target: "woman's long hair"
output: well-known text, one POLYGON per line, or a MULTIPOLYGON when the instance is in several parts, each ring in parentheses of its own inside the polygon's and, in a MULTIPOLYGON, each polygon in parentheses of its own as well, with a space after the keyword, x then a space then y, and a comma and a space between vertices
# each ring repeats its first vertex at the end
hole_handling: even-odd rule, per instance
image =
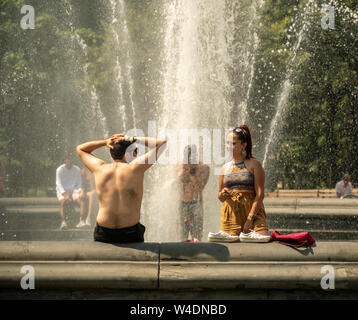
POLYGON ((240 141, 248 143, 245 149, 246 153, 246 159, 248 159, 253 158, 252 151, 252 140, 250 131, 247 125, 241 125, 239 126, 234 128, 232 132, 233 132, 240 141), (240 129, 241 129, 241 131, 237 130, 240 129))

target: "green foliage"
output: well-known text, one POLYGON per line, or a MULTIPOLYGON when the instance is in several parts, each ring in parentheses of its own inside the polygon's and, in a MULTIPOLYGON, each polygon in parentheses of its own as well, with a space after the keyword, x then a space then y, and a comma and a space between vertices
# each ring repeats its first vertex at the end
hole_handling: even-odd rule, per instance
MULTIPOLYGON (((290 175, 291 185, 287 184, 286 187, 305 188, 314 188, 318 186, 333 188, 344 172, 350 172, 353 178, 353 182, 358 180, 358 165, 356 157, 358 132, 357 127, 357 81, 356 72, 358 64, 357 38, 358 24, 348 17, 344 11, 336 7, 336 28, 332 30, 323 30, 319 23, 313 23, 310 28, 305 34, 305 38, 295 60, 295 67, 291 82, 292 88, 284 123, 280 132, 277 146, 273 147, 272 153, 278 152, 280 161, 271 164, 269 175, 270 188, 274 189, 279 181, 287 180, 286 166, 293 168, 301 168, 300 172, 290 175), (291 146, 291 154, 284 153, 279 140, 284 140, 286 145, 291 146)), ((278 15, 274 17, 285 23, 286 19, 278 15)), ((317 14, 313 17, 316 21, 320 21, 321 15, 317 14)), ((352 6, 352 2, 346 1, 342 6, 352 6)), ((319 6, 325 2, 319 2, 319 6)))
MULTIPOLYGON (((165 19, 164 2, 157 0, 124 0, 125 10, 120 17, 112 11, 111 2, 102 0, 30 1, 35 10, 36 20, 35 30, 22 30, 20 26, 20 8, 27 3, 23 0, 0 0, 0 161, 6 164, 9 195, 43 194, 45 189, 54 185, 54 169, 62 163, 62 154, 74 150, 75 146, 86 139, 97 138, 104 134, 97 112, 106 118, 109 133, 123 131, 119 106, 135 106, 137 111, 156 109, 162 93, 163 45, 165 19), (129 87, 128 70, 133 86, 129 87)), ((298 188, 332 187, 345 171, 353 176, 353 182, 358 181, 358 76, 358 23, 344 10, 336 10, 336 29, 324 31, 320 25, 321 15, 319 8, 325 1, 316 1, 318 10, 305 19, 311 19, 310 28, 304 32, 304 38, 296 53, 292 51, 303 24, 301 13, 308 0, 265 0, 259 26, 252 26, 258 32, 259 46, 255 54, 255 74, 248 104, 250 113, 248 123, 254 135, 255 155, 262 160, 278 98, 288 73, 292 69, 290 93, 268 156, 267 168, 267 188, 275 189, 280 181, 285 187, 298 188)), ((241 13, 234 22, 237 26, 236 42, 244 41, 248 30, 241 26, 252 0, 225 0, 229 4, 235 1, 241 13)), ((358 5, 356 0, 344 0, 339 3, 357 14, 358 5)), ((150 113, 142 112, 137 127, 145 128, 150 113)), ((232 83, 238 83, 241 78, 234 66, 230 67, 232 83)), ((244 94, 237 89, 230 98, 239 103, 244 94)), ((240 62, 233 51, 233 64, 240 62)), ((132 117, 128 111, 125 117, 132 117)))

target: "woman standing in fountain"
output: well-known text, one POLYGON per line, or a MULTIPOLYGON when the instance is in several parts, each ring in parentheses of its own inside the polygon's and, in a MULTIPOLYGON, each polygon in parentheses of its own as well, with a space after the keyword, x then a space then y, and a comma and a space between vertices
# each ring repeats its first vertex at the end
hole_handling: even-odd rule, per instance
POLYGON ((221 208, 221 227, 218 233, 209 233, 209 241, 216 242, 235 242, 239 240, 243 242, 266 242, 270 241, 263 202, 264 195, 265 173, 263 168, 260 162, 252 156, 252 141, 249 129, 247 125, 242 125, 231 130, 226 139, 226 147, 230 155, 232 155, 232 160, 222 166, 219 178, 219 189, 218 198, 223 204, 221 208))

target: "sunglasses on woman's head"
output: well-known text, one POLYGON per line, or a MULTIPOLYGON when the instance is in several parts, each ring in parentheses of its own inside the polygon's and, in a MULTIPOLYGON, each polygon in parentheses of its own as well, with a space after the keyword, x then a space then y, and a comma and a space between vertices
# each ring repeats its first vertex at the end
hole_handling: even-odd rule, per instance
POLYGON ((228 130, 232 132, 236 132, 239 133, 244 131, 240 128, 235 128, 233 127, 228 130))
POLYGON ((240 128, 230 128, 229 131, 237 133, 242 135, 242 136, 246 141, 246 137, 243 130, 240 128))

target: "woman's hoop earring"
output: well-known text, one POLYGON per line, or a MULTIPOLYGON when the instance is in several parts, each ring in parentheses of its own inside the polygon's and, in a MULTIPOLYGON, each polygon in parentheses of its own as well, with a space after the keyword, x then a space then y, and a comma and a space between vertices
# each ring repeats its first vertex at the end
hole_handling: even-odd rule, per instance
POLYGON ((241 153, 241 154, 246 160, 247 154, 245 150, 244 148, 241 153))

